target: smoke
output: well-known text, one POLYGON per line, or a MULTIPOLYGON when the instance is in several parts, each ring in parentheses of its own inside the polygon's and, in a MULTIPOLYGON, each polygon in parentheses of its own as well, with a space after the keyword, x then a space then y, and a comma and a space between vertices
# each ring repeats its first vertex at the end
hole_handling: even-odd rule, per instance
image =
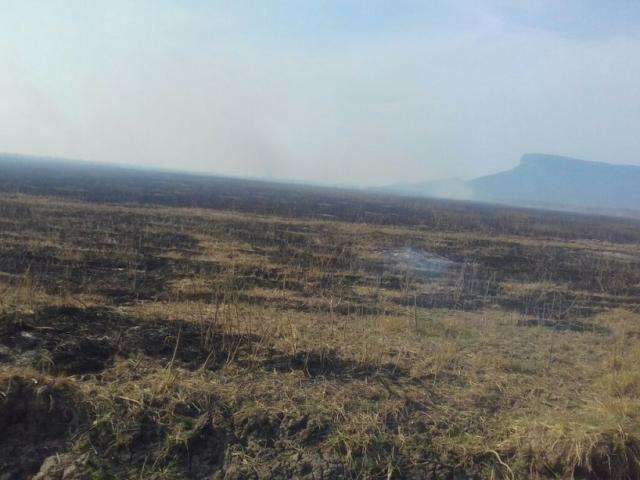
MULTIPOLYGON (((232 7, 191 2, 113 2, 100 6, 78 2, 10 2, 0 21, 5 36, 0 52, 8 61, 0 79, 0 102, 9 114, 0 116, 0 150, 227 174, 357 184, 386 184, 450 177, 471 177, 511 167, 525 151, 542 151, 617 163, 640 163, 640 137, 636 132, 640 119, 640 39, 624 27, 603 32, 587 23, 577 29, 563 23, 552 24, 540 13, 548 10, 549 2, 532 2, 528 8, 505 7, 509 2, 436 2, 429 9, 420 2, 398 2, 392 9, 387 2, 329 2, 313 7, 285 2, 244 4, 232 7)), ((561 8, 567 18, 596 8, 569 2, 561 8)))

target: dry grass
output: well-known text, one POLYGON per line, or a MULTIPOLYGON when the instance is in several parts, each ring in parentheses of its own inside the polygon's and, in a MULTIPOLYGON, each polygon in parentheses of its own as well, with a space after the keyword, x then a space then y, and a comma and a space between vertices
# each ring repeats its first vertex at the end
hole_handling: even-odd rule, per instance
POLYGON ((110 206, 22 196, 0 198, 4 210, 0 270, 0 427, 28 432, 44 429, 43 437, 23 437, 22 442, 37 443, 30 462, 20 460, 15 442, 0 441, 0 455, 11 460, 4 469, 14 475, 34 475, 44 458, 59 453, 50 474, 74 464, 78 478, 454 478, 637 478, 640 474, 640 320, 633 269, 640 260, 640 248, 635 244, 515 235, 502 237, 400 226, 391 227, 192 209, 110 206), (442 255, 466 266, 436 278, 398 271, 389 264, 387 251, 404 246, 442 255), (46 395, 53 412, 81 411, 73 427, 47 430, 45 410, 35 410, 33 421, 15 415, 16 386, 34 409, 46 395), (606 250, 608 263, 587 260, 606 250), (85 355, 91 370, 69 359, 85 355), (29 214, 11 215, 18 206, 29 214))

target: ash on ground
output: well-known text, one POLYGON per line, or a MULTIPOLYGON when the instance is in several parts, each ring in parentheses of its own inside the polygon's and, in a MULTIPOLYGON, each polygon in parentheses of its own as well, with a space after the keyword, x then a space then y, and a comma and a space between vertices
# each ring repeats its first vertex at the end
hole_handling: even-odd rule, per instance
POLYGON ((433 253, 408 247, 405 247, 396 249, 385 251, 385 263, 388 269, 426 279, 436 279, 455 270, 456 263, 443 257, 433 253))

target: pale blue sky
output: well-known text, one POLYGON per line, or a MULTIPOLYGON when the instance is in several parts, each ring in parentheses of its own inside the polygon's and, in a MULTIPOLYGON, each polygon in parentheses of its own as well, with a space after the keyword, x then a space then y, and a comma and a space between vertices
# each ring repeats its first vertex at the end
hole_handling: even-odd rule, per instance
POLYGON ((454 176, 469 177, 512 167, 523 152, 538 151, 619 163, 640 163, 640 2, 635 0, 429 1, 396 0, 258 1, 148 1, 0 0, 0 109, 0 151, 80 158, 95 161, 195 170, 226 174, 363 184, 415 181, 454 176))

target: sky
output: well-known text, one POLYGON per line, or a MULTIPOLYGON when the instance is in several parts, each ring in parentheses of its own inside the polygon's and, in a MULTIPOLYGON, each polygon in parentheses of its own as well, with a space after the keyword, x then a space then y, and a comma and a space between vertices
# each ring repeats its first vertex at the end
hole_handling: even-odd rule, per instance
POLYGON ((0 0, 0 151, 231 175, 352 185, 378 185, 456 177, 469 178, 511 168, 525 152, 553 153, 591 160, 640 165, 640 1, 634 0, 386 0, 173 0, 95 0, 0 0))

